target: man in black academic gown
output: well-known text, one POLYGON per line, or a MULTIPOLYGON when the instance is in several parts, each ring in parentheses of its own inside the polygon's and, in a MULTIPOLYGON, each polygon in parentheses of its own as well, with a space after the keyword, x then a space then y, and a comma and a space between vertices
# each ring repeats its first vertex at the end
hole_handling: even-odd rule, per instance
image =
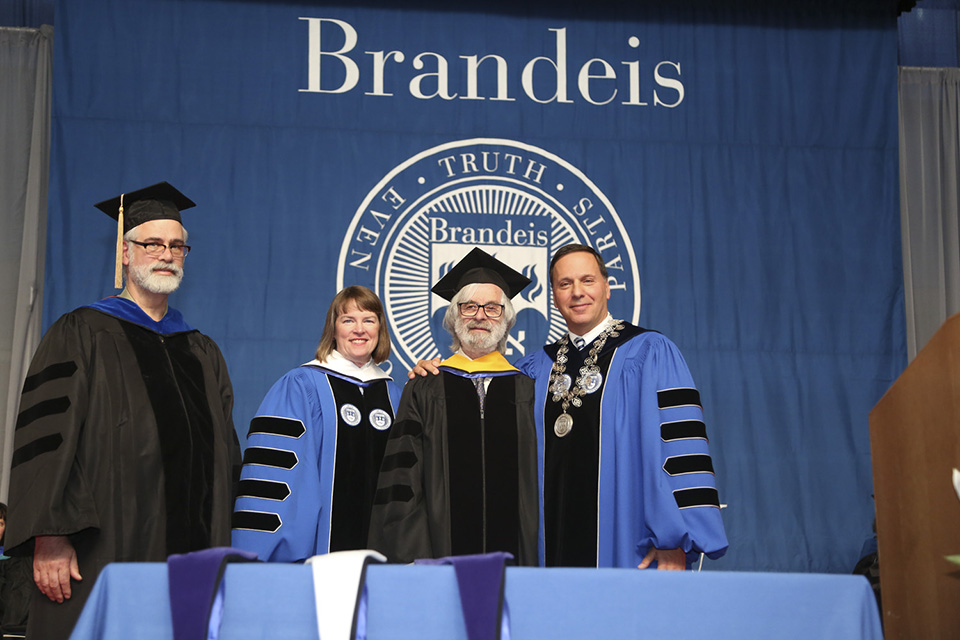
POLYGON ((453 337, 454 355, 440 364, 441 375, 411 380, 405 387, 384 456, 370 525, 370 546, 384 553, 391 561, 408 562, 418 559, 501 551, 512 553, 518 564, 537 565, 538 498, 533 380, 523 375, 500 354, 516 318, 510 299, 531 282, 527 278, 478 248, 473 250, 436 284, 432 291, 451 301, 442 324, 453 337))
POLYGON ((168 555, 228 544, 239 448, 232 422, 232 389, 223 357, 213 341, 188 325, 179 312, 167 306, 167 297, 178 287, 189 248, 179 212, 195 204, 165 182, 95 205, 118 221, 117 287, 121 266, 127 282, 122 293, 63 315, 46 333, 35 355, 23 387, 12 462, 7 550, 10 555, 32 555, 37 587, 29 616, 27 637, 39 639, 67 638, 101 569, 111 561, 165 561, 168 555))

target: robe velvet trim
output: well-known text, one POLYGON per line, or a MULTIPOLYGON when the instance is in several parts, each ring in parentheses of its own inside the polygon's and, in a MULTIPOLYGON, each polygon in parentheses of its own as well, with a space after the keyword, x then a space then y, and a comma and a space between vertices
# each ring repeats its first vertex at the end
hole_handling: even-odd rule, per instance
POLYGON ((386 384, 358 385, 329 374, 328 378, 339 410, 337 427, 335 477, 340 482, 334 481, 331 515, 330 551, 340 551, 366 549, 370 516, 384 450, 394 418, 394 413, 386 384), (343 407, 349 404, 359 408, 360 424, 347 421, 343 407))
POLYGON ((155 321, 142 310, 134 301, 117 296, 112 296, 87 306, 117 318, 140 326, 162 335, 169 335, 175 333, 195 330, 186 323, 181 313, 170 306, 161 321, 155 321))
POLYGON ((449 477, 451 551, 454 556, 502 551, 519 555, 518 462, 515 384, 502 384, 509 381, 495 378, 487 390, 486 408, 482 419, 475 385, 468 376, 451 375, 445 383, 447 424, 454 426, 447 432, 449 477))
POLYGON ((166 425, 158 430, 163 458, 165 490, 168 497, 166 522, 169 553, 185 553, 209 546, 211 500, 206 488, 212 485, 212 420, 204 399, 206 394, 199 362, 191 353, 188 343, 176 338, 175 334, 193 331, 178 310, 169 307, 161 321, 152 320, 133 300, 112 295, 88 306, 125 322, 122 326, 134 350, 144 378, 153 381, 146 388, 158 425, 166 425), (141 330, 168 337, 168 340, 157 340, 141 330))
MULTIPOLYGON (((569 522, 596 523, 597 517, 600 432, 600 407, 611 359, 618 343, 626 339, 631 332, 626 328, 616 338, 611 336, 598 356, 597 363, 601 377, 601 385, 592 392, 580 397, 581 407, 569 406, 566 413, 573 418, 573 428, 565 437, 545 437, 545 469, 542 490, 544 510, 545 566, 592 567, 597 566, 597 526, 568 527, 569 522)), ((591 350, 570 348, 567 356, 566 370, 574 381, 591 350)), ((544 423, 548 430, 562 413, 562 404, 551 399, 544 408, 544 423)))
POLYGON ((209 547, 211 543, 212 489, 214 471, 213 456, 213 425, 200 362, 192 352, 185 334, 172 334, 162 337, 136 324, 121 323, 135 354, 143 379, 151 381, 145 387, 156 422, 162 458, 166 511, 167 553, 181 554, 209 547))

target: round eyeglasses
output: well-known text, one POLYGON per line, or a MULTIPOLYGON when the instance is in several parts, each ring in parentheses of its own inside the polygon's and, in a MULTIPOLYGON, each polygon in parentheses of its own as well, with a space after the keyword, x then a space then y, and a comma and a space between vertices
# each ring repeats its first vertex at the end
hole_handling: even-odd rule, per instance
POLYGON ((482 308, 487 318, 496 318, 501 316, 503 311, 504 305, 495 303, 490 303, 482 305, 471 302, 465 303, 458 303, 458 308, 461 315, 465 317, 473 317, 477 315, 478 311, 482 308))
POLYGON ((163 243, 151 242, 146 243, 132 240, 130 241, 144 248, 146 255, 152 257, 159 257, 169 248, 173 257, 178 258, 184 257, 190 252, 191 246, 184 244, 172 244, 168 245, 163 243))

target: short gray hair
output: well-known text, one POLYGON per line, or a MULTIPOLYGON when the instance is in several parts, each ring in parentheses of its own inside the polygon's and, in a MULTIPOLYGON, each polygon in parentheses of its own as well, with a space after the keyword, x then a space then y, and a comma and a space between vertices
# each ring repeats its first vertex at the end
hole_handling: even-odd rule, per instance
MULTIPOLYGON (((459 303, 471 300, 480 285, 486 283, 470 283, 461 288, 453 298, 447 308, 443 320, 443 328, 451 334, 453 341, 450 347, 455 354, 461 347, 459 338, 456 333, 456 322, 459 317, 459 303)), ((504 354, 506 349, 509 333, 516 322, 516 313, 511 301, 501 289, 501 298, 500 303, 504 306, 503 313, 499 320, 506 328, 503 338, 497 346, 497 350, 504 354)))

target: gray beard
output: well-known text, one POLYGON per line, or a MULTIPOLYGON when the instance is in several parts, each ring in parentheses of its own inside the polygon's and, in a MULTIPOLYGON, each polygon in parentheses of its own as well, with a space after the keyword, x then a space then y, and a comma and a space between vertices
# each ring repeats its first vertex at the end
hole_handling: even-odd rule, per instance
POLYGON ((471 350, 480 351, 485 355, 497 350, 506 333, 506 327, 502 322, 492 323, 488 321, 484 321, 490 328, 490 332, 485 334, 471 334, 469 330, 470 324, 478 322, 473 318, 461 318, 456 319, 455 330, 461 345, 467 345, 471 350))
POLYGON ((170 294, 178 288, 183 276, 183 269, 174 263, 156 262, 150 265, 130 266, 129 271, 129 277, 141 288, 151 293, 158 294, 170 294), (171 276, 156 274, 154 269, 170 269, 175 273, 171 276))

